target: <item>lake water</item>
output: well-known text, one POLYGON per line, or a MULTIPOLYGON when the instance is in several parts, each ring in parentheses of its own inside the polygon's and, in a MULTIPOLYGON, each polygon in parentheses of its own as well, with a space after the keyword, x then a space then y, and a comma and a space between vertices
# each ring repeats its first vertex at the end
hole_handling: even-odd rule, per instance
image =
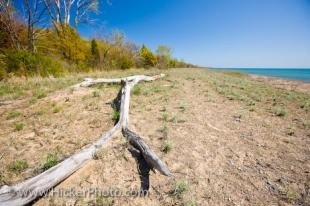
POLYGON ((220 68, 217 70, 230 70, 237 71, 245 73, 261 75, 266 76, 278 77, 287 79, 300 80, 308 82, 310 82, 310 67, 309 69, 289 68, 276 68, 278 69, 272 68, 234 68, 224 69, 220 68))

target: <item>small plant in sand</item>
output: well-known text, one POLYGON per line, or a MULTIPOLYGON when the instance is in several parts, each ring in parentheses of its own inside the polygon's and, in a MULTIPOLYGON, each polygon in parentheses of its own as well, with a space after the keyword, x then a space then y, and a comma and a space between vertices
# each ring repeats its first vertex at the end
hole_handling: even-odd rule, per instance
POLYGON ((185 180, 180 180, 176 182, 173 189, 170 192, 170 194, 178 198, 181 198, 182 194, 186 192, 187 191, 189 186, 187 181, 185 180))
POLYGON ((93 159, 96 160, 103 159, 107 152, 107 150, 103 149, 99 149, 101 150, 97 150, 93 155, 93 159))
POLYGON ((139 85, 135 85, 132 90, 132 94, 136 95, 140 95, 141 93, 141 87, 139 85))
POLYGON ((58 155, 55 151, 54 153, 49 153, 46 157, 45 162, 43 164, 41 169, 44 171, 56 165, 57 163, 58 165, 59 159, 58 155))
POLYGON ((168 125, 164 125, 159 131, 163 134, 163 138, 167 138, 168 137, 168 133, 169 129, 167 126, 168 125))
POLYGON ((169 116, 168 112, 164 112, 163 114, 162 112, 162 120, 166 122, 170 121, 169 120, 169 116))
POLYGON ((118 122, 118 121, 120 117, 120 112, 118 111, 113 111, 112 115, 112 119, 115 123, 118 122))
POLYGON ((304 128, 307 128, 305 129, 310 128, 310 120, 306 120, 302 122, 304 123, 303 124, 304 128))
POLYGON ((47 93, 42 90, 39 90, 35 95, 37 99, 41 99, 47 96, 47 93))
POLYGON ((17 174, 21 173, 22 172, 28 168, 28 163, 24 160, 17 160, 15 161, 9 165, 9 170, 14 173, 17 174))
POLYGON ((274 109, 274 113, 276 116, 283 117, 287 115, 287 111, 283 108, 279 107, 277 107, 274 109))
POLYGON ((92 96, 95 97, 99 97, 100 95, 99 91, 96 91, 96 90, 92 92, 92 96))
POLYGON ((173 146, 171 141, 167 140, 166 140, 163 145, 162 151, 166 154, 170 152, 172 150, 173 146))
POLYGON ((12 111, 8 112, 7 116, 7 120, 15 118, 21 115, 21 113, 16 111, 12 111))
POLYGON ((20 122, 19 123, 15 123, 15 131, 20 131, 24 128, 24 124, 20 122))
POLYGON ((55 106, 53 109, 53 113, 57 113, 61 111, 61 107, 59 106, 55 106))

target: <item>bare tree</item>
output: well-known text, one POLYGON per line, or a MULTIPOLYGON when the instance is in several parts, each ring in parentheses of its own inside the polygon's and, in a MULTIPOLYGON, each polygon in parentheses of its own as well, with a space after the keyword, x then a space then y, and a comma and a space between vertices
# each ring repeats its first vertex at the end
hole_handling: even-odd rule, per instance
POLYGON ((27 32, 28 46, 28 50, 34 52, 36 52, 36 48, 35 43, 40 33, 40 29, 35 27, 42 23, 44 19, 44 16, 46 12, 46 7, 43 1, 44 0, 24 0, 25 14, 26 21, 27 25, 27 32))
POLYGON ((4 34, 2 41, 6 41, 8 47, 11 47, 16 49, 20 49, 21 45, 19 35, 19 31, 22 27, 22 23, 18 21, 18 19, 17 14, 11 1, 9 0, 0 0, 0 29, 4 34))
POLYGON ((91 19, 88 14, 96 12, 98 11, 99 0, 43 0, 47 9, 48 13, 51 18, 51 20, 56 29, 59 31, 59 27, 67 26, 71 24, 72 24, 71 17, 74 16, 74 24, 76 25, 82 23, 87 23, 91 21, 91 19))

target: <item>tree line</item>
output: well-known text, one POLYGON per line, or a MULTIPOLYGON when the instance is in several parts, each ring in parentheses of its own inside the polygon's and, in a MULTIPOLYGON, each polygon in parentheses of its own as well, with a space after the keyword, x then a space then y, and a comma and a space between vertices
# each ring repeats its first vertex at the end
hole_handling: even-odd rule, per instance
POLYGON ((171 49, 163 45, 158 46, 157 50, 153 52, 146 45, 139 46, 125 39, 122 33, 116 32, 107 37, 99 37, 91 40, 81 37, 76 28, 80 24, 92 22, 91 16, 93 16, 99 12, 99 0, 0 0, 0 80, 14 75, 21 76, 31 76, 35 75, 48 76, 58 76, 72 72, 85 72, 93 70, 127 69, 132 67, 143 68, 157 67, 162 69, 174 67, 189 67, 194 66, 174 58, 171 53, 171 49))

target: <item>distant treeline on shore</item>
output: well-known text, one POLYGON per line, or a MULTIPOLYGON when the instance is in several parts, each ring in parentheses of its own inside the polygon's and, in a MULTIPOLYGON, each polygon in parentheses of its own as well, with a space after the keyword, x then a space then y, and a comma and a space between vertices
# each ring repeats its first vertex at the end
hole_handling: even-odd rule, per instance
POLYGON ((171 53, 171 49, 163 45, 159 45, 156 51, 152 52, 146 45, 139 46, 125 39, 123 34, 119 32, 114 33, 106 37, 94 38, 90 40, 82 38, 75 28, 79 24, 89 22, 88 14, 97 13, 99 1, 95 0, 87 0, 73 1, 65 0, 58 4, 56 0, 46 0, 34 1, 30 0, 18 1, 0 0, 0 80, 13 76, 58 76, 73 72, 85 72, 93 70, 101 70, 126 69, 134 67, 139 68, 147 68, 156 67, 161 69, 179 67, 192 67, 195 66, 184 62, 173 57, 171 53))

